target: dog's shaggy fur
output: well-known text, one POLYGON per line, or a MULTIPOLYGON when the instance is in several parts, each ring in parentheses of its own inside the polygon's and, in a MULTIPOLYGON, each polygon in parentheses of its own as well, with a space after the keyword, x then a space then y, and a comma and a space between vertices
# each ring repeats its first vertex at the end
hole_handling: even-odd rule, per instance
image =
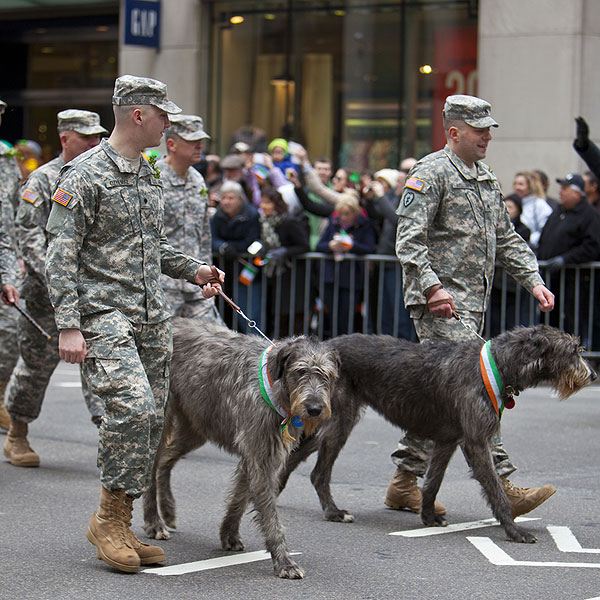
MULTIPOLYGON (((423 488, 422 519, 426 525, 447 525, 446 519, 434 513, 434 502, 449 461, 457 446, 461 445, 474 477, 482 486, 489 505, 511 539, 520 542, 535 542, 535 536, 514 524, 506 494, 493 467, 489 444, 499 425, 499 419, 486 392, 480 371, 479 354, 483 343, 476 341, 415 344, 387 336, 352 334, 331 339, 326 343, 338 352, 341 359, 341 369, 332 400, 332 419, 312 437, 305 436, 291 455, 280 483, 280 491, 284 488, 290 474, 300 462, 318 449, 318 460, 310 476, 328 521, 353 521, 354 517, 336 506, 330 491, 330 480, 334 462, 367 405, 371 407, 393 424, 415 435, 434 441, 434 450, 423 488)), ((564 399, 588 384, 596 376, 582 357, 578 339, 552 327, 540 325, 526 328, 515 328, 491 340, 491 349, 506 390, 509 385, 516 392, 545 383, 551 385, 564 399)))
MULTIPOLYGON (((170 536, 165 526, 176 527, 175 504, 170 484, 170 471, 181 456, 209 441, 240 457, 220 534, 222 547, 227 550, 244 550, 239 531, 241 518, 250 500, 256 510, 256 519, 265 538, 267 549, 271 554, 275 571, 283 578, 302 578, 303 572, 291 558, 276 508, 279 477, 293 443, 286 447, 281 432, 282 417, 269 406, 262 397, 259 385, 259 360, 268 343, 259 337, 239 334, 225 328, 187 320, 176 320, 173 339, 174 349, 170 378, 170 391, 165 413, 165 425, 155 461, 151 486, 144 496, 144 528, 150 538, 166 539, 170 536), (164 521, 159 516, 157 498, 164 521)), ((301 336, 282 340, 270 352, 268 363, 274 401, 289 414, 301 418, 303 426, 290 424, 288 432, 298 441, 303 431, 309 436, 331 416, 330 398, 339 367, 337 351, 315 340, 301 336)))

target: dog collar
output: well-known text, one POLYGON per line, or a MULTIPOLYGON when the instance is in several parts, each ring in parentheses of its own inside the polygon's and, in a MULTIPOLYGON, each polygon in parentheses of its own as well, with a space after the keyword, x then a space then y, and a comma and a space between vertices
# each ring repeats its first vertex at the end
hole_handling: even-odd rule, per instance
POLYGON ((497 366, 491 351, 491 341, 488 340, 483 346, 480 353, 480 367, 483 381, 493 406, 497 415, 501 419, 504 408, 511 409, 515 404, 513 396, 508 396, 505 401, 503 392, 504 388, 497 366))
POLYGON ((268 367, 268 358, 271 351, 275 345, 271 345, 261 354, 259 366, 259 384, 262 397, 269 407, 283 417, 281 424, 281 434, 285 434, 290 422, 297 427, 301 427, 303 424, 301 419, 296 416, 292 417, 282 408, 275 405, 272 399, 272 383, 268 367))

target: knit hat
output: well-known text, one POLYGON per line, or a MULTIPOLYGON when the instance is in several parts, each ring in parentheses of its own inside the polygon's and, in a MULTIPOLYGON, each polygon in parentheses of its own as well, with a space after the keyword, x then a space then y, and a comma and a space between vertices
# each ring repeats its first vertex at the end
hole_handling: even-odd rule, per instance
POLYGON ((398 180, 399 173, 397 170, 389 168, 384 168, 374 173, 374 178, 377 179, 379 178, 384 180, 390 187, 392 189, 394 189, 398 180))
POLYGON ((269 154, 275 147, 280 147, 285 151, 283 152, 288 153, 288 143, 285 139, 281 138, 274 138, 269 144, 268 146, 268 150, 269 154))

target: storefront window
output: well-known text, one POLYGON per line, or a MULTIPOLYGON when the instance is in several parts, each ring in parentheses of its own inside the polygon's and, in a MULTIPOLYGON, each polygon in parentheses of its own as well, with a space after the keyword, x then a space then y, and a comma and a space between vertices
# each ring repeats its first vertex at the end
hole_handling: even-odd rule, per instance
POLYGON ((5 83, 1 96, 9 105, 10 112, 2 125, 1 137, 13 143, 20 137, 36 142, 42 148, 42 162, 51 159, 61 150, 56 127, 56 113, 66 108, 77 108, 98 112, 105 127, 110 130, 114 121, 110 101, 115 78, 118 72, 118 13, 111 14, 54 19, 50 18, 12 21, 0 19, 0 54, 11 59, 0 63, 0 77, 5 83))
POLYGON ((475 93, 476 82, 477 26, 476 0, 465 1, 323 2, 289 0, 260 2, 213 2, 213 28, 211 125, 218 147, 214 151, 226 153, 234 140, 243 139, 263 142, 282 135, 305 144, 311 156, 329 156, 338 164, 358 170, 375 170, 386 166, 397 167, 400 159, 411 155, 420 156, 443 145, 443 134, 437 114, 445 97, 452 93, 475 93))

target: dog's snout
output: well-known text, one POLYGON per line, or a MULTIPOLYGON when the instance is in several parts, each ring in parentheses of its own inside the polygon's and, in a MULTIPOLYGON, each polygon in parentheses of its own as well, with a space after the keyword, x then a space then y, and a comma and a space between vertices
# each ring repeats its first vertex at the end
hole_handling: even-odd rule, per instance
POLYGON ((311 404, 306 407, 307 414, 311 417, 318 417, 322 412, 323 408, 321 404, 318 404, 314 403, 316 404, 311 404))

